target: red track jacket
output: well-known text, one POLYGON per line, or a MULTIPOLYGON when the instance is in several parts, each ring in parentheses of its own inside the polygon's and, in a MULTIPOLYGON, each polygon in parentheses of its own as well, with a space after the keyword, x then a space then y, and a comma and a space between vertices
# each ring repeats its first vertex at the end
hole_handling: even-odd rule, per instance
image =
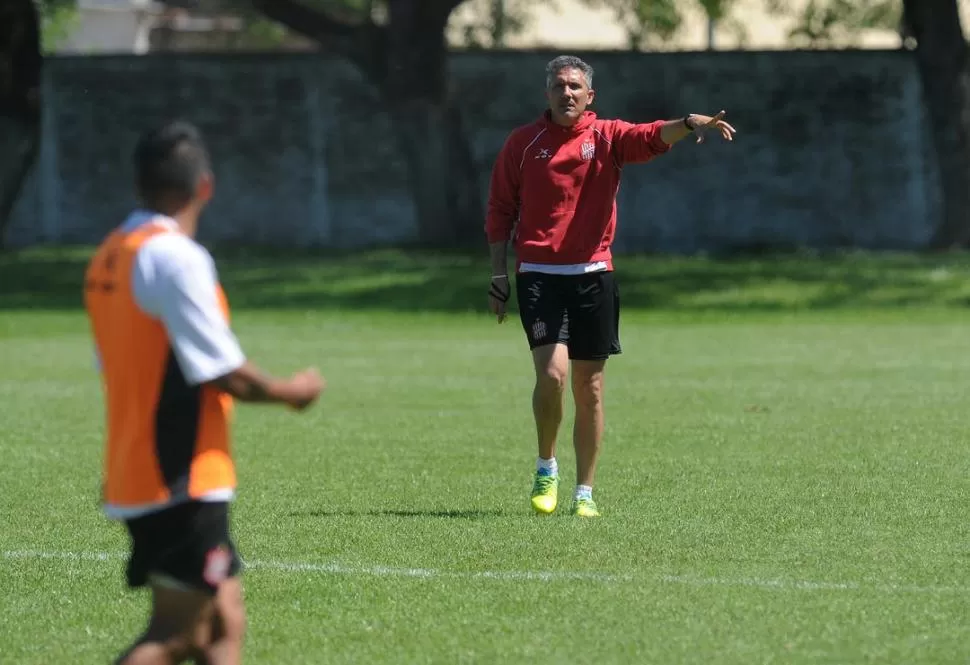
POLYGON ((553 122, 547 110, 537 122, 515 129, 508 137, 497 158, 492 172, 485 228, 489 243, 510 240, 514 225, 517 266, 523 262, 562 265, 605 261, 612 271, 611 245, 615 236, 616 200, 622 167, 626 164, 646 162, 670 149, 660 138, 661 121, 644 124, 635 124, 620 120, 602 120, 588 110, 574 127, 562 127, 553 122))

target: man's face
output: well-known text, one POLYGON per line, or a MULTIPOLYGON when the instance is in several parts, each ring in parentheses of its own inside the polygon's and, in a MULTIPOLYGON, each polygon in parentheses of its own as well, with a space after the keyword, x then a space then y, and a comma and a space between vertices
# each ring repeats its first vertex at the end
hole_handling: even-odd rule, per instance
POLYGON ((558 124, 566 126, 572 126, 579 120, 589 104, 593 101, 594 91, 590 88, 582 70, 575 68, 564 68, 552 79, 546 93, 553 120, 558 124))

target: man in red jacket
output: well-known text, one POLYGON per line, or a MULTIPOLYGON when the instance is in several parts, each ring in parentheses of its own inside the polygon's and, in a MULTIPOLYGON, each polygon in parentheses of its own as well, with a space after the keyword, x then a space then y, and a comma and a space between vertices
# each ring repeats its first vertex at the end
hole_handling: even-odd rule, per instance
POLYGON ((532 401, 538 440, 538 458, 531 500, 532 508, 539 514, 552 514, 558 503, 558 468, 554 450, 563 412, 563 399, 570 362, 572 366, 572 391, 576 407, 573 433, 577 474, 572 513, 584 517, 600 516, 591 494, 603 430, 603 376, 607 357, 621 352, 618 333, 619 297, 613 274, 611 247, 615 234, 617 193, 622 168, 628 164, 643 163, 667 152, 672 145, 694 133, 702 143, 705 131, 714 130, 730 142, 736 130, 723 120, 724 110, 714 116, 691 114, 685 118, 641 124, 601 119, 587 109, 594 97, 592 68, 578 57, 558 56, 547 65, 546 96, 550 106, 536 122, 514 129, 494 162, 485 228, 490 247, 492 273, 489 294, 490 309, 502 323, 506 317, 506 307, 511 291, 507 269, 507 246, 515 227, 516 287, 521 321, 533 356, 536 378, 532 401))

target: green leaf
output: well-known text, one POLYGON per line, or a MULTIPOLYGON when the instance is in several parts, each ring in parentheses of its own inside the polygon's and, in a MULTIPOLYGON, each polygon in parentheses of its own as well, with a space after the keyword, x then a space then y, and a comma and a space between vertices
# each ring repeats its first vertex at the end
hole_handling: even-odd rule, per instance
POLYGON ((41 25, 41 53, 51 53, 63 44, 77 25, 79 17, 76 0, 40 0, 36 2, 41 25))

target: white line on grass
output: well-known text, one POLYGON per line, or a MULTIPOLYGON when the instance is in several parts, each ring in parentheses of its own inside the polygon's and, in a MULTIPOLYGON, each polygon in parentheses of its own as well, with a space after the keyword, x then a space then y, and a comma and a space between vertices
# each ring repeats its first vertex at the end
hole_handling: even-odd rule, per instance
POLYGON ((798 580, 744 578, 706 578, 672 575, 663 575, 658 578, 666 582, 704 587, 717 586, 736 586, 755 587, 767 589, 816 591, 836 590, 855 591, 873 591, 887 593, 947 594, 970 594, 970 587, 961 586, 935 585, 931 586, 882 583, 829 582, 798 580))
MULTIPOLYGON (((752 587, 770 590, 795 591, 870 591, 886 593, 940 594, 970 594, 970 586, 928 586, 880 583, 830 582, 799 580, 744 578, 719 578, 672 575, 649 576, 643 575, 623 575, 586 571, 452 571, 437 569, 376 566, 354 566, 332 563, 322 563, 252 560, 244 562, 247 569, 268 570, 290 573, 316 573, 334 575, 424 578, 487 579, 505 581, 561 581, 572 580, 605 583, 629 583, 637 580, 703 587, 723 586, 730 587, 752 587)), ((29 550, 3 551, 3 559, 75 561, 80 562, 97 562, 122 560, 127 556, 119 552, 77 552, 29 550)))
MULTIPOLYGON (((377 566, 355 566, 331 563, 287 562, 244 559, 245 568, 302 573, 318 573, 335 575, 428 578, 443 578, 552 581, 561 580, 583 580, 609 583, 633 581, 633 576, 583 571, 454 571, 436 569, 377 566)), ((117 552, 71 552, 22 550, 3 552, 3 559, 35 559, 79 561, 104 561, 125 559, 125 554, 117 552)))
POLYGON ((303 572, 345 575, 432 578, 445 578, 554 581, 559 580, 585 580, 601 582, 618 582, 631 581, 634 577, 603 573, 579 571, 451 571, 436 569, 373 566, 361 567, 336 564, 324 564, 254 560, 245 562, 246 568, 259 569, 268 569, 287 572, 303 572))

